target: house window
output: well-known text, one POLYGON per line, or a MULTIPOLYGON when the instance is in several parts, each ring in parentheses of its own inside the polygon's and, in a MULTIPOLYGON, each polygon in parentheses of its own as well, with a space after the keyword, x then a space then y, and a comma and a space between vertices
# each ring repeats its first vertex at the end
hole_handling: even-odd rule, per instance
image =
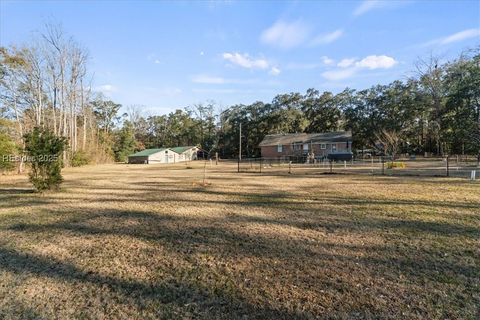
POLYGON ((310 150, 309 149, 309 145, 308 144, 304 144, 303 146, 303 150, 306 151, 310 150))
POLYGON ((334 143, 330 146, 332 146, 332 151, 336 151, 337 147, 336 143, 334 143))
POLYGON ((278 146, 277 144, 277 151, 278 153, 282 153, 283 151, 283 145, 279 144, 278 146))
POLYGON ((326 150, 326 144, 322 143, 320 146, 320 148, 324 150, 325 148, 326 150))
POLYGON ((300 150, 301 150, 301 143, 293 143, 293 150, 297 151, 300 150))

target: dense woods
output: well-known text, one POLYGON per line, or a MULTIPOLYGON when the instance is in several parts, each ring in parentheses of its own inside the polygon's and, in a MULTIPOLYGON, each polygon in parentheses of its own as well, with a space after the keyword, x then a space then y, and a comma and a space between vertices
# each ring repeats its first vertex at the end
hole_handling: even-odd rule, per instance
MULTIPOLYGON (((218 152, 222 158, 238 156, 239 129, 242 125, 242 154, 247 157, 259 156, 258 145, 266 134, 304 132, 321 132, 351 129, 354 139, 353 149, 377 148, 384 137, 394 138, 399 143, 394 152, 441 155, 450 154, 480 154, 480 49, 476 48, 466 52, 453 61, 442 62, 433 56, 414 65, 415 76, 403 81, 398 80, 386 85, 377 85, 364 90, 345 89, 337 94, 310 89, 303 93, 289 93, 278 95, 270 102, 255 102, 249 105, 233 105, 220 112, 214 102, 201 103, 163 115, 146 116, 141 106, 123 106, 92 90, 93 77, 88 68, 89 52, 56 26, 48 25, 33 44, 27 47, 0 48, 0 170, 13 170, 13 166, 3 155, 22 155, 25 148, 25 136, 37 126, 50 131, 56 136, 67 138, 68 148, 63 154, 63 165, 122 161, 132 152, 146 148, 187 145, 197 145, 209 153, 218 152)), ((21 172, 25 164, 21 160, 14 167, 21 172)))

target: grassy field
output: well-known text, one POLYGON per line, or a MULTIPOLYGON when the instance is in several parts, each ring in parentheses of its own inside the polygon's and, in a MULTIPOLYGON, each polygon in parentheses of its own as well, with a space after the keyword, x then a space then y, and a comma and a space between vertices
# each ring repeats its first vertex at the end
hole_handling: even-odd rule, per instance
POLYGON ((250 173, 236 174, 234 165, 207 166, 207 186, 202 185, 203 163, 193 163, 190 170, 184 165, 114 165, 92 166, 64 170, 65 180, 61 191, 40 195, 32 192, 24 176, 0 176, 0 319, 80 318, 85 319, 203 318, 246 319, 380 318, 479 319, 480 298, 480 184, 453 178, 387 177, 360 175, 291 175, 273 176, 250 173))

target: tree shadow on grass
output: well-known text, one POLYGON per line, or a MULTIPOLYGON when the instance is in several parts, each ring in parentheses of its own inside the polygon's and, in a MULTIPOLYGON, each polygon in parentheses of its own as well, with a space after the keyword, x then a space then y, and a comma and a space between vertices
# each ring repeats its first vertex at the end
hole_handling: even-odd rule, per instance
MULTIPOLYGON (((281 261, 282 270, 308 270, 312 266, 343 281, 337 284, 329 279, 320 282, 308 272, 300 276, 303 280, 295 285, 308 284, 310 290, 319 290, 323 286, 361 299, 362 294, 349 287, 353 285, 342 272, 356 268, 381 277, 389 277, 394 281, 400 273, 413 281, 432 282, 441 287, 444 281, 457 281, 461 283, 468 279, 475 279, 478 274, 478 268, 460 261, 439 257, 436 251, 395 248, 391 242, 374 247, 323 242, 319 239, 313 243, 289 236, 276 237, 271 234, 250 234, 242 230, 244 225, 264 224, 268 227, 283 226, 317 230, 326 229, 333 233, 349 233, 353 231, 366 235, 378 232, 384 228, 391 228, 404 232, 404 228, 417 228, 417 226, 377 219, 367 219, 361 222, 349 221, 348 217, 337 219, 333 214, 309 221, 302 221, 295 217, 280 219, 273 217, 263 218, 245 215, 228 216, 223 219, 173 216, 140 211, 108 210, 110 211, 73 213, 56 222, 43 224, 17 223, 3 229, 24 236, 33 236, 36 240, 49 239, 54 235, 88 237, 117 237, 146 241, 155 246, 161 246, 176 257, 190 261, 200 255, 208 255, 218 261, 228 258, 253 258, 257 261, 281 261)), ((140 281, 123 279, 85 271, 70 263, 0 247, 0 269, 15 273, 30 274, 68 281, 104 286, 121 299, 132 299, 139 309, 146 305, 145 301, 162 304, 173 304, 180 308, 196 308, 192 310, 204 318, 237 318, 282 319, 309 318, 312 311, 296 312, 291 309, 276 309, 265 303, 249 301, 240 294, 215 287, 212 292, 207 283, 202 283, 177 275, 170 281, 157 280, 145 283, 140 281)), ((367 312, 373 306, 361 305, 355 308, 344 304, 342 308, 348 312, 367 312)), ((425 231, 445 233, 444 226, 424 224, 425 231)), ((473 292, 476 280, 463 284, 468 292, 473 292)), ((198 272, 209 272, 208 268, 198 272)))
POLYGON ((20 195, 24 194, 28 194, 35 193, 35 190, 32 188, 27 188, 29 189, 23 188, 0 188, 0 195, 7 194, 20 195))
MULTIPOLYGON (((199 253, 219 256, 254 257, 263 259, 302 260, 306 257, 313 261, 321 262, 324 258, 352 262, 361 262, 372 268, 381 267, 388 269, 400 270, 411 275, 425 276, 435 269, 461 274, 469 278, 476 272, 474 267, 438 257, 436 251, 419 250, 391 248, 389 244, 373 249, 377 252, 384 252, 384 254, 359 258, 346 256, 335 253, 337 248, 342 248, 342 244, 332 244, 317 241, 312 244, 302 239, 290 237, 274 237, 264 234, 251 234, 242 231, 243 225, 262 224, 268 227, 281 226, 292 227, 304 230, 315 230, 334 235, 343 233, 363 235, 375 234, 380 235, 386 232, 394 231, 404 235, 417 232, 446 237, 456 234, 468 238, 477 239, 480 235, 480 229, 433 222, 402 221, 374 218, 366 218, 361 221, 353 220, 346 217, 337 217, 333 214, 306 220, 293 217, 262 217, 246 215, 227 216, 223 219, 213 218, 194 218, 163 215, 140 211, 123 211, 112 210, 98 213, 78 215, 58 222, 45 224, 30 224, 20 223, 9 226, 7 230, 29 234, 33 234, 37 237, 43 233, 47 236, 66 233, 81 236, 110 236, 129 237, 158 244, 176 254, 188 255, 199 253), (404 254, 395 256, 403 250, 404 254)), ((358 247, 363 250, 368 248, 358 247)))
MULTIPOLYGON (((188 309, 187 304, 197 310, 191 310, 198 313, 204 318, 231 318, 240 318, 244 317, 262 319, 266 318, 275 319, 287 319, 302 318, 302 315, 278 310, 264 306, 254 305, 244 300, 232 299, 228 293, 222 292, 211 293, 208 289, 185 282, 173 280, 153 283, 144 283, 137 281, 130 281, 84 271, 72 264, 49 258, 20 252, 0 247, 0 269, 19 274, 27 274, 70 282, 90 283, 98 287, 106 288, 124 299, 133 298, 140 310, 146 304, 145 300, 159 304, 174 304, 182 308, 188 309)), ((17 316, 22 317, 24 313, 20 312, 17 316)), ((163 312, 158 309, 159 314, 163 312)))

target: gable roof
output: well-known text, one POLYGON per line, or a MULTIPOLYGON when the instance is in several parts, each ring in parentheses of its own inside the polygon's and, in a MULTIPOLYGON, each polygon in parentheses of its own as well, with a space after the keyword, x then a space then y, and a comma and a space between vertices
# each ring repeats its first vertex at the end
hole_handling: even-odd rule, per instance
POLYGON ((184 153, 184 152, 193 148, 197 148, 194 146, 184 146, 184 147, 164 148, 158 148, 146 149, 133 154, 129 155, 129 157, 144 157, 152 155, 156 153, 161 152, 166 150, 170 150, 178 154, 184 153))
POLYGON ((306 134, 308 133, 283 134, 279 134, 267 135, 259 145, 260 147, 265 146, 288 145, 286 144, 313 142, 313 143, 320 142, 332 142, 347 141, 351 141, 352 135, 350 131, 340 131, 336 132, 316 133, 306 134))
POLYGON ((195 148, 195 146, 182 146, 184 147, 180 147, 168 148, 171 150, 179 154, 183 153, 184 152, 193 148, 195 148))
POLYGON ((129 157, 143 156, 143 157, 152 155, 153 154, 166 150, 168 149, 166 148, 161 148, 157 149, 146 149, 133 154, 129 155, 129 157))

